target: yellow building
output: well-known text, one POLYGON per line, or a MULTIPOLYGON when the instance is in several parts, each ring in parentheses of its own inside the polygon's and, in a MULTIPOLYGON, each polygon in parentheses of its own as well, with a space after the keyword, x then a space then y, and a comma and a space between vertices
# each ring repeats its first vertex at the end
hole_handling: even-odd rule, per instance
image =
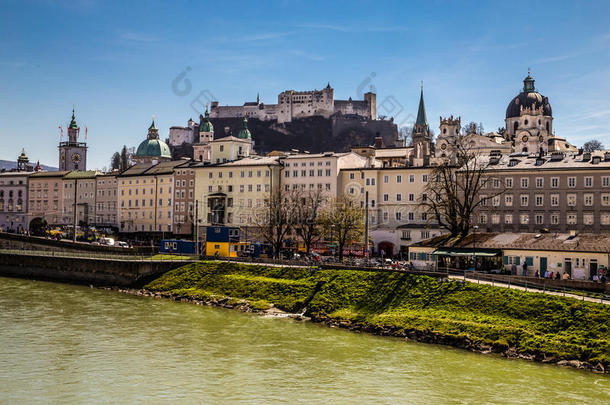
POLYGON ((383 256, 406 255, 407 246, 415 242, 441 234, 440 230, 421 204, 422 199, 427 198, 425 190, 434 167, 386 167, 377 168, 341 169, 340 174, 340 192, 347 198, 364 208, 367 191, 369 196, 369 231, 375 245, 375 253, 379 253, 383 250, 383 256))
POLYGON ((205 226, 237 226, 242 228, 242 234, 244 238, 250 238, 254 235, 250 232, 255 225, 254 215, 263 205, 265 200, 269 198, 274 190, 278 190, 280 177, 280 164, 277 157, 250 157, 226 163, 207 165, 202 164, 192 166, 195 171, 195 196, 200 226, 200 234, 204 234, 205 226))
POLYGON ((119 231, 126 233, 135 233, 172 232, 174 169, 178 166, 188 164, 184 161, 169 161, 152 165, 148 164, 138 164, 128 169, 117 176, 118 189, 119 231))

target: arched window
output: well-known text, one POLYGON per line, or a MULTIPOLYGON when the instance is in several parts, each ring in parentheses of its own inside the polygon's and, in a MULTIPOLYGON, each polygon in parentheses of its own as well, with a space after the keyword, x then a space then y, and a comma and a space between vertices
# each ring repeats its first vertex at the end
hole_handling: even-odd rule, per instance
POLYGON ((514 132, 516 132, 518 128, 519 125, 518 122, 515 122, 514 125, 514 132))
POLYGON ((528 148, 527 147, 523 147, 522 151, 523 153, 527 153, 528 152, 528 148))
POLYGON ((548 120, 546 123, 546 128, 547 132, 550 132, 550 128, 549 130, 550 126, 548 120))

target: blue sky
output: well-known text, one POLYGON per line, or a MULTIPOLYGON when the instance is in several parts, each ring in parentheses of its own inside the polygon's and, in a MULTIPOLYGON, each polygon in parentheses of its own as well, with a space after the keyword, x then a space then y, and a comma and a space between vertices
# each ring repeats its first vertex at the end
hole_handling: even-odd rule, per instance
POLYGON ((423 79, 428 119, 433 129, 437 129, 439 116, 460 115, 463 121, 481 121, 487 131, 503 125, 506 106, 521 87, 530 66, 538 89, 551 100, 556 134, 578 145, 594 137, 610 147, 610 2, 474 1, 377 2, 343 1, 330 2, 296 1, 194 1, 0 0, 0 136, 4 143, 0 158, 14 160, 23 146, 31 159, 57 166, 58 125, 66 126, 74 103, 79 124, 88 127, 89 168, 102 168, 122 145, 135 146, 144 139, 153 114, 164 139, 173 125, 185 125, 188 119, 199 115, 191 105, 212 98, 229 105, 255 100, 258 91, 264 103, 277 103, 277 93, 287 89, 306 90, 323 87, 330 81, 337 99, 358 98, 373 85, 378 95, 378 114, 395 115, 398 122, 409 122, 416 115, 420 83, 423 79), (183 71, 191 86, 188 93, 183 80, 174 92, 171 84, 183 71))

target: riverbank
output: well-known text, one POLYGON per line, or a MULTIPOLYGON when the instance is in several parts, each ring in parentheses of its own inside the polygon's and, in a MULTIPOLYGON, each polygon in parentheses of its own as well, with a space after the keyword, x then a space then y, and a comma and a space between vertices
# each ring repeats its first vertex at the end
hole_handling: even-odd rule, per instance
POLYGON ((400 337, 423 342, 442 344, 482 353, 497 353, 507 357, 515 357, 608 373, 610 369, 610 308, 605 305, 540 294, 517 291, 466 282, 437 280, 431 277, 401 273, 385 272, 272 267, 220 262, 202 262, 184 266, 171 271, 146 285, 143 290, 130 290, 134 293, 256 312, 279 310, 308 317, 313 321, 332 326, 382 335, 400 337))

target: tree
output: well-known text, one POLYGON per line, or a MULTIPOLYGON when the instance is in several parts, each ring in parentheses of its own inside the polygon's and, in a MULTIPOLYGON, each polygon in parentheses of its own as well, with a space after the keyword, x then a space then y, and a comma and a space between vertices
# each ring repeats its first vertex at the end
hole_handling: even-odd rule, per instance
POLYGON ((343 258, 343 250, 346 242, 349 241, 361 240, 364 231, 363 210, 353 205, 351 201, 345 198, 340 198, 328 204, 321 214, 320 219, 320 224, 327 233, 331 228, 335 239, 337 240, 339 256, 341 262, 343 258))
POLYGON ((603 150, 604 148, 603 144, 598 140, 593 140, 586 142, 583 146, 583 150, 586 152, 593 152, 599 150, 603 150))
POLYGON ((500 178, 491 178, 487 170, 489 166, 489 157, 476 154, 476 151, 471 150, 465 141, 464 137, 460 137, 455 144, 455 165, 448 161, 442 162, 434 168, 420 200, 421 205, 426 209, 429 219, 437 222, 440 227, 448 231, 451 237, 464 238, 469 233, 473 216, 482 205, 504 193, 506 189, 500 178), (481 194, 482 188, 486 186, 488 182, 493 182, 493 187, 486 187, 486 195, 481 194))
POLYGON ((498 129, 496 131, 500 136, 505 137, 506 132, 506 128, 504 127, 498 127, 498 129))
POLYGON ((120 158, 121 159, 120 164, 120 169, 121 171, 125 170, 130 167, 130 155, 126 146, 127 145, 124 145, 121 151, 120 158))
POLYGON ((121 155, 117 152, 116 152, 112 155, 111 162, 111 170, 119 170, 121 167, 121 155))
POLYGON ((483 123, 477 123, 473 121, 472 121, 462 127, 462 131, 463 135, 476 134, 483 135, 484 133, 483 123))
POLYGON ((280 191, 274 193, 264 201, 262 206, 258 207, 255 211, 253 217, 253 221, 261 238, 272 246, 274 258, 278 258, 284 242, 292 227, 294 219, 294 200, 288 192, 280 191))
POLYGON ((411 126, 404 126, 399 128, 399 138, 403 139, 404 141, 404 145, 410 145, 412 140, 412 132, 413 130, 411 126))
POLYGON ((307 254, 310 253, 312 244, 318 240, 321 235, 319 222, 323 204, 325 200, 321 189, 304 193, 304 195, 300 195, 293 193, 291 197, 297 200, 292 202, 295 209, 294 216, 293 228, 298 237, 303 241, 307 254))

